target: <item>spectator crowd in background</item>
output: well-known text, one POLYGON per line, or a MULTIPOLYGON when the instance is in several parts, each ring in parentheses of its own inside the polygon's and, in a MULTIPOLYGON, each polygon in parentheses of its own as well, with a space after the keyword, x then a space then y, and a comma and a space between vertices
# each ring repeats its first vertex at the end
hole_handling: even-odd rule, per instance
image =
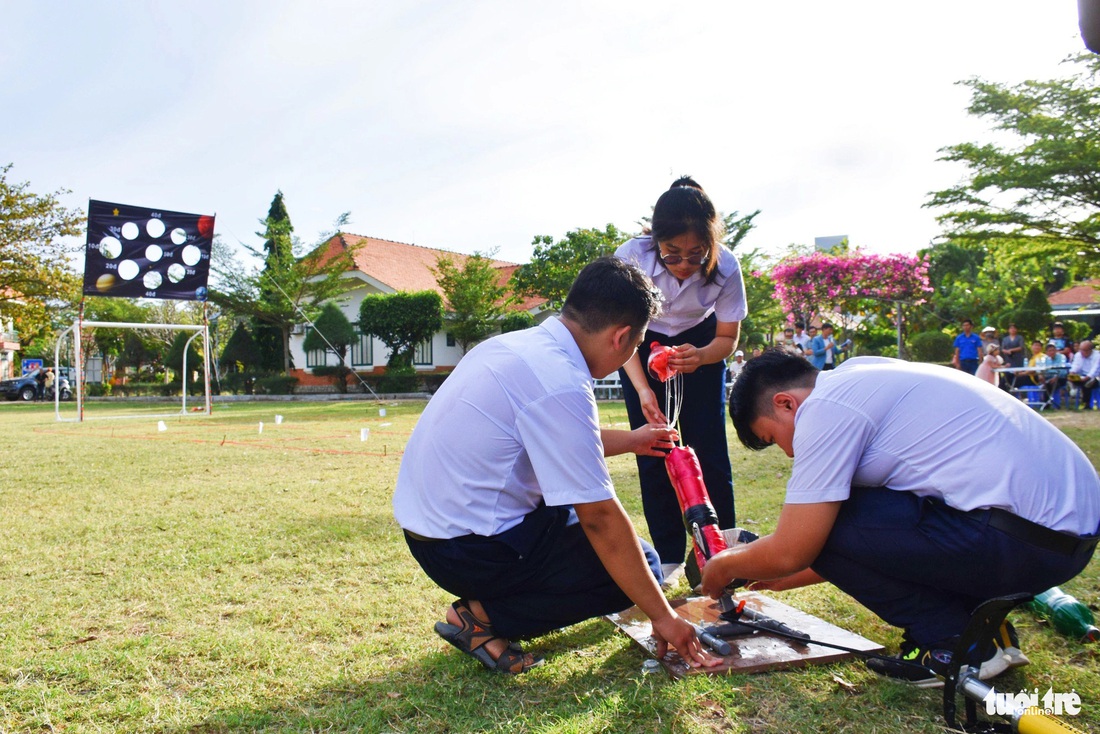
MULTIPOLYGON (((954 368, 967 372, 1023 399, 1035 394, 1041 405, 1055 407, 1074 407, 1081 410, 1093 409, 1093 395, 1100 399, 1100 351, 1094 349, 1091 338, 1076 342, 1068 335, 1063 322, 1053 322, 1047 332, 1030 342, 1014 323, 1009 323, 1003 334, 994 325, 986 325, 976 330, 972 319, 962 319, 957 335, 950 342, 953 352, 949 362, 954 368)), ((852 339, 842 339, 833 324, 824 321, 819 324, 797 321, 785 327, 772 346, 797 352, 823 371, 832 369, 850 355, 852 339)), ((760 355, 764 347, 754 346, 749 351, 737 350, 729 365, 729 383, 733 382, 747 361, 760 355)))
POLYGON ((1072 407, 1082 410, 1092 410, 1092 396, 1100 378, 1100 353, 1096 352, 1090 338, 1075 343, 1067 334, 1063 322, 1054 322, 1045 338, 1032 340, 1029 350, 1025 350, 1024 339, 1013 322, 1008 325, 1006 334, 1000 336, 996 327, 988 325, 975 335, 972 320, 964 319, 960 324, 960 330, 953 342, 952 366, 986 380, 1025 399, 1038 390, 1041 406, 1072 407))

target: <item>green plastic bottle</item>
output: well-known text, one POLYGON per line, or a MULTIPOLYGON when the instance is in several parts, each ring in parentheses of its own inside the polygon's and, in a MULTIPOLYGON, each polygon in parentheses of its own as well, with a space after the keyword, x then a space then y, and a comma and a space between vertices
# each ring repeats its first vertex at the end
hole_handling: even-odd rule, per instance
POLYGON ((1053 587, 1035 597, 1029 606, 1039 615, 1049 620, 1059 632, 1084 642, 1100 642, 1100 630, 1095 625, 1094 617, 1090 609, 1084 604, 1057 587, 1053 587))

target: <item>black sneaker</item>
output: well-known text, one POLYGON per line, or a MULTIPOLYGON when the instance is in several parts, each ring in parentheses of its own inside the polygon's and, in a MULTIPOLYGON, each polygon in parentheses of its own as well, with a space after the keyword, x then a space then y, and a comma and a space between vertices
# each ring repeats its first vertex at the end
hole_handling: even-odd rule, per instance
MULTIPOLYGON (((942 686, 944 678, 952 672, 953 650, 957 646, 958 638, 952 639, 924 648, 906 639, 898 656, 893 658, 869 659, 866 664, 873 672, 923 688, 937 688, 942 686)), ((1006 622, 999 629, 997 637, 989 642, 986 648, 976 651, 976 657, 982 661, 979 667, 978 678, 984 681, 1001 674, 1010 668, 1026 665, 1030 662, 1018 648, 1018 640, 1011 624, 1006 622)))
POLYGON ((943 677, 951 673, 953 653, 953 641, 930 646, 926 648, 906 640, 897 657, 880 657, 867 659, 866 664, 872 672, 921 688, 932 688, 943 687, 943 677))

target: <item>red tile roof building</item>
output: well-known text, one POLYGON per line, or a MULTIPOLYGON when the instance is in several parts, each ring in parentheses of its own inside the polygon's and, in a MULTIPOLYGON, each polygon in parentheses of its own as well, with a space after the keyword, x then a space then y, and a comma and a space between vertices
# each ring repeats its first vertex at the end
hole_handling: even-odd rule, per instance
MULTIPOLYGON (((353 251, 354 268, 348 271, 347 278, 358 279, 361 283, 346 293, 341 308, 352 323, 357 322, 360 303, 366 295, 431 290, 443 294, 433 271, 439 259, 446 257, 460 267, 471 256, 455 252, 346 233, 338 233, 322 245, 325 250, 322 261, 326 262, 347 251, 353 251)), ((419 372, 449 372, 461 357, 461 351, 444 331, 438 334, 419 353, 422 360, 415 365, 419 372)), ((323 364, 321 354, 307 355, 302 348, 304 328, 291 337, 291 347, 295 368, 292 372, 301 385, 330 385, 332 379, 313 376, 309 368, 323 364)), ((352 367, 359 372, 382 372, 388 360, 388 350, 380 341, 364 336, 352 360, 352 367)), ((546 299, 528 298, 511 307, 516 310, 531 312, 537 320, 548 315, 543 309, 546 299)), ((519 264, 493 259, 492 264, 500 273, 499 284, 506 285, 519 264)), ((334 364, 334 358, 329 356, 326 361, 334 364)))
POLYGON ((1053 311, 1063 311, 1075 309, 1094 309, 1100 307, 1100 280, 1092 280, 1078 283, 1050 295, 1048 299, 1053 311))

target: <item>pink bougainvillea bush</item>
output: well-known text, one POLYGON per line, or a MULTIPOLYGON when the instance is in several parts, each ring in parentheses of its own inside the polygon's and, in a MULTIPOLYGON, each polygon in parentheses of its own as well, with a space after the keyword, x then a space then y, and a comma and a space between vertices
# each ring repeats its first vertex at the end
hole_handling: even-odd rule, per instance
POLYGON ((858 313, 866 310, 867 301, 919 304, 932 289, 928 281, 928 260, 901 254, 880 255, 868 254, 858 251, 837 255, 818 252, 785 260, 774 267, 771 274, 775 284, 775 295, 789 319, 802 318, 809 319, 816 315, 833 312, 858 313))

